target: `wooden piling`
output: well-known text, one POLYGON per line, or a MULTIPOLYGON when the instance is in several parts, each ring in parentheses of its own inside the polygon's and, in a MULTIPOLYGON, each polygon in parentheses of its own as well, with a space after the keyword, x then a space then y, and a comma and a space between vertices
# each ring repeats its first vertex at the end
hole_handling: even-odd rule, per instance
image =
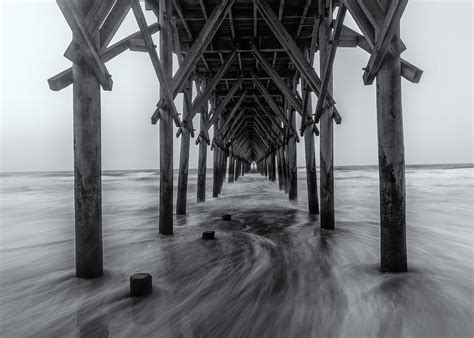
POLYGON ((206 193, 206 181, 207 159, 207 142, 205 130, 207 130, 207 107, 203 106, 200 116, 200 127, 199 144, 198 167, 197 193, 197 202, 204 202, 206 193))
POLYGON ((283 180, 282 165, 281 152, 281 148, 282 147, 278 148, 276 152, 277 160, 277 170, 278 176, 279 190, 283 190, 283 180))
MULTIPOLYGON (((100 84, 92 69, 85 60, 81 59, 73 65, 73 118, 74 140, 74 189, 75 211, 75 250, 76 276, 80 278, 95 278, 103 275, 102 220, 101 185, 101 105, 100 84)), ((84 18, 94 1, 90 0, 74 1, 84 18)), ((89 32, 96 45, 99 46, 99 29, 89 32)))
POLYGON ((288 193, 288 169, 286 152, 285 148, 287 148, 287 145, 285 144, 280 148, 280 152, 282 171, 283 185, 283 189, 285 193, 288 193))
MULTIPOLYGON (((177 193, 176 213, 179 215, 186 215, 187 203, 187 191, 188 179, 189 161, 190 139, 190 131, 186 128, 182 128, 181 143, 180 156, 179 171, 177 193)), ((190 123, 191 113, 190 109, 192 96, 192 81, 188 80, 184 89, 183 102, 183 124, 186 125, 190 123)))
POLYGON ((240 175, 241 162, 239 158, 236 158, 235 162, 235 166, 234 181, 237 181, 240 175))
POLYGON ((229 158, 229 164, 228 179, 228 183, 234 183, 234 166, 235 160, 234 156, 230 155, 229 158))
MULTIPOLYGON (((217 198, 219 194, 219 184, 220 186, 219 177, 219 162, 220 158, 219 153, 219 147, 215 146, 214 145, 213 154, 213 198, 217 198)), ((216 135, 217 128, 217 124, 216 122, 214 132, 216 135)))
MULTIPOLYGON (((164 109, 166 113, 160 115, 160 191, 159 232, 166 235, 173 233, 173 122, 171 110, 169 101, 164 109)), ((172 0, 161 0, 159 9, 160 35, 160 59, 166 79, 170 83, 172 79, 172 47, 173 43, 171 26, 172 0)), ((164 101, 166 96, 163 89, 163 85, 160 85, 160 98, 164 101)))
POLYGON ((271 180, 272 182, 276 181, 276 168, 275 157, 275 153, 272 151, 270 155, 270 159, 271 175, 271 180))
MULTIPOLYGON (((296 136, 292 134, 289 139, 288 144, 288 192, 290 200, 297 200, 297 157, 296 140, 296 136)), ((296 113, 292 108, 288 110, 288 119, 293 129, 296 130, 296 113)))
MULTIPOLYGON (((319 214, 319 205, 317 189, 317 177, 316 166, 315 149, 314 138, 313 125, 308 125, 304 131, 305 154, 306 166, 307 187, 308 195, 308 210, 311 215, 319 214)), ((310 117, 312 104, 311 99, 311 95, 308 99, 307 113, 310 117)))
MULTIPOLYGON (((320 210, 321 228, 328 229, 334 229, 335 225, 334 198, 334 180, 333 157, 333 118, 330 110, 327 106, 323 108, 320 120, 320 196, 321 200, 320 210)), ((321 72, 323 72, 329 60, 330 48, 329 40, 331 33, 330 26, 332 19, 332 12, 330 16, 326 15, 322 16, 319 31, 320 63, 321 72)), ((333 86, 332 81, 332 73, 329 82, 327 92, 332 95, 333 86)))
MULTIPOLYGON (((378 72, 376 79, 377 83, 377 119, 379 166, 381 237, 381 270, 388 272, 407 272, 406 222, 405 197, 405 166, 401 87, 401 63, 400 56, 386 55, 381 67, 378 72)), ((399 36, 399 26, 396 35, 399 36)))

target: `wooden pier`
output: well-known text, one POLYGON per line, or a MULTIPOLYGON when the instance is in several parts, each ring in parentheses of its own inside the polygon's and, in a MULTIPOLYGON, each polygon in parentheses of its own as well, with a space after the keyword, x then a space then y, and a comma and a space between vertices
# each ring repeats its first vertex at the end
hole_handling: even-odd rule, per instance
POLYGON ((64 55, 72 62, 72 67, 47 80, 51 89, 57 91, 73 84, 76 271, 77 277, 94 278, 103 274, 101 187, 101 90, 112 90, 113 82, 106 66, 106 62, 128 50, 147 53, 151 60, 150 71, 154 71, 161 88, 156 94, 157 107, 150 107, 151 124, 159 124, 160 146, 160 168, 159 233, 172 236, 174 214, 186 215, 189 157, 192 137, 199 150, 197 190, 196 202, 206 202, 206 162, 211 150, 213 162, 212 197, 219 197, 224 182, 234 184, 249 171, 253 162, 261 174, 277 184, 293 200, 297 200, 297 144, 304 136, 309 214, 320 214, 321 228, 331 230, 336 228, 334 197, 334 130, 342 121, 343 112, 338 111, 336 101, 338 93, 333 90, 333 67, 338 48, 361 48, 368 53, 368 62, 360 76, 365 85, 372 85, 376 80, 380 191, 381 270, 389 272, 407 272, 405 204, 405 170, 402 113, 401 78, 417 84, 423 74, 419 68, 402 59, 400 55, 406 48, 400 36, 400 21, 409 0, 146 0, 143 5, 137 0, 56 0, 73 34, 73 40, 64 55), (114 44, 109 44, 129 12, 133 13, 140 30, 114 44), (181 140, 176 212, 174 209, 173 172, 174 125, 181 140), (316 167, 315 140, 320 137, 320 165, 319 200, 316 167), (354 18, 362 35, 343 24, 347 14, 354 18), (183 94, 183 111, 178 111, 174 102, 179 92, 183 94), (154 12, 157 22, 146 22, 143 9, 154 12), (177 56, 179 68, 173 76, 173 53, 177 56), (159 32, 159 51, 153 42, 152 35, 159 32), (318 53, 321 69, 315 71, 313 64, 318 53), (198 114, 199 126, 193 126, 194 117, 198 114), (296 123, 297 113, 301 118, 301 126, 296 123), (316 110, 312 106, 312 99, 317 99, 316 110), (212 127, 213 139, 208 135, 212 127), (193 100, 193 87, 197 95, 193 100))

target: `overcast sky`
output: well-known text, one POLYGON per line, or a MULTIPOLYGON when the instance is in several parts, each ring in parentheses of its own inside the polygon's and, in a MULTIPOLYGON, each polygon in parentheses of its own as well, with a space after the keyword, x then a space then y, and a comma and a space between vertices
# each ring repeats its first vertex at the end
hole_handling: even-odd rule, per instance
MULTIPOLYGON (((13 171, 73 170, 72 107, 72 85, 61 92, 51 92, 45 80, 70 66, 70 62, 62 56, 71 39, 71 32, 55 2, 51 0, 0 0, 0 110, 1 115, 0 138, 1 146, 0 171, 13 171)), ((473 163, 473 157, 473 20, 474 14, 472 1, 430 1, 410 0, 403 18, 401 32, 407 48, 402 57, 423 69, 424 73, 421 83, 415 85, 402 79, 406 158, 407 164, 444 163, 473 163)), ((126 52, 106 64, 109 71, 114 77, 113 92, 102 92, 102 156, 103 169, 154 169, 159 167, 158 127, 150 124, 150 118, 158 99, 159 85, 148 56, 143 53, 126 52)), ((335 61, 334 96, 343 119, 343 124, 335 127, 335 165, 377 164, 377 151, 375 86, 364 86, 362 80, 363 68, 367 63, 369 55, 360 49, 340 48, 335 61)), ((138 30, 130 12, 114 41, 138 30)), ((198 148, 192 140, 190 167, 196 167, 198 148)), ((298 166, 304 166, 304 145, 302 140, 298 147, 298 166)), ((179 139, 175 139, 175 169, 179 158, 179 139)), ((182 99, 179 95, 175 103, 180 110, 182 99)), ((349 17, 346 24, 356 28, 349 17)), ((147 13, 149 24, 154 18, 147 13)), ((194 122, 195 127, 199 126, 198 117, 194 122)))

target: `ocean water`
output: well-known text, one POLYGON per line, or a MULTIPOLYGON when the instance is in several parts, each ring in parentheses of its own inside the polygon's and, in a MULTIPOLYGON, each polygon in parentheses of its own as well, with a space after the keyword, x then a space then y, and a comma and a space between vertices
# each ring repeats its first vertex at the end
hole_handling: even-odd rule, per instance
POLYGON ((219 199, 212 199, 211 174, 209 170, 206 203, 196 205, 196 172, 191 169, 188 199, 188 216, 175 218, 175 236, 158 235, 158 174, 154 171, 107 171, 103 173, 103 209, 104 277, 93 280, 76 279, 74 273, 73 178, 71 172, 7 174, 0 175, 0 337, 142 337, 472 337, 474 331, 473 316, 474 169, 470 166, 420 167, 407 168, 407 229, 409 272, 404 274, 382 274, 379 270, 379 231, 378 172, 374 167, 336 169, 336 231, 320 231, 319 218, 307 214, 305 169, 298 170, 298 201, 290 203, 276 183, 269 182, 257 173, 247 175, 234 184, 225 184, 219 199), (145 299, 129 299, 129 276, 137 272, 152 273, 154 293, 145 299), (199 238, 204 230, 216 230, 216 241, 204 241, 199 238), (220 221, 223 213, 232 213, 232 222, 220 221))

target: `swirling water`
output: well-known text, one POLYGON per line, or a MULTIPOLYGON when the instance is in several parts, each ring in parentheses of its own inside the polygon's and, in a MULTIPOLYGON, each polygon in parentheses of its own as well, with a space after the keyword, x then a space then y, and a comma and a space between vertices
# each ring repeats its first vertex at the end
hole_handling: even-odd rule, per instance
POLYGON ((176 217, 174 236, 162 236, 157 233, 159 175, 153 171, 109 171, 103 173, 103 231, 105 276, 94 281, 74 278, 73 178, 71 173, 43 173, 3 174, 0 178, 1 199, 0 256, 0 337, 46 336, 129 337, 151 336, 169 337, 473 337, 473 226, 474 184, 472 167, 416 167, 407 169, 407 206, 409 274, 383 274, 378 271, 379 243, 378 177, 376 168, 347 168, 336 171, 336 231, 321 231, 318 217, 307 216, 304 168, 298 171, 298 202, 289 203, 286 195, 258 174, 247 175, 234 184, 225 184, 222 195, 217 199, 210 197, 212 177, 209 173, 207 203, 195 204, 196 171, 191 171, 188 199, 188 217, 176 217), (144 300, 128 298, 130 274, 141 271, 152 273, 154 293, 144 300), (201 241, 200 235, 203 230, 216 230, 216 241, 201 241), (232 213, 232 222, 221 222, 222 213, 232 213))

